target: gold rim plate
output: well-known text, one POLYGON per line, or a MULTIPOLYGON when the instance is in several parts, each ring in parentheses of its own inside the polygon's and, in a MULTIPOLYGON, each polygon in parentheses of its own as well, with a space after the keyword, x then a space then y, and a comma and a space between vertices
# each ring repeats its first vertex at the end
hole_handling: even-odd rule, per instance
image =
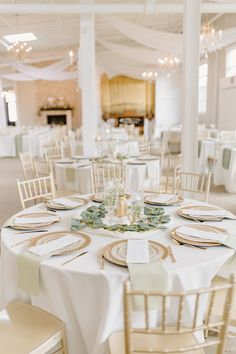
MULTIPOLYGON (((104 200, 104 196, 103 198, 104 193, 100 192, 102 193, 97 193, 91 196, 91 200, 95 202, 102 203, 104 200)), ((130 198, 130 194, 126 193, 125 195, 127 200, 128 199, 130 198)))
POLYGON ((37 212, 33 213, 16 215, 12 220, 10 226, 12 228, 22 230, 26 230, 30 229, 31 230, 40 228, 51 225, 52 224, 59 221, 60 219, 60 218, 57 214, 53 212, 48 211, 46 212, 37 212), (25 217, 34 218, 45 217, 48 216, 53 216, 55 220, 54 220, 50 222, 41 223, 21 224, 16 224, 15 222, 15 218, 25 217))
POLYGON ((210 210, 214 211, 221 210, 220 208, 215 208, 212 206, 203 206, 199 205, 197 206, 191 206, 179 208, 177 211, 177 214, 182 217, 192 220, 207 221, 222 221, 223 219, 223 217, 221 216, 217 217, 217 216, 197 216, 192 216, 187 214, 183 214, 182 211, 183 210, 204 210, 202 211, 210 210))
MULTIPOLYGON (((114 264, 127 267, 126 259, 127 245, 128 240, 122 240, 111 243, 104 248, 102 252, 105 259, 114 264)), ((169 252, 167 247, 161 244, 154 241, 149 241, 149 245, 150 261, 153 262, 159 259, 164 259, 168 256, 169 252)))
POLYGON ((170 231, 171 238, 181 243, 192 245, 209 247, 216 246, 220 246, 221 244, 222 243, 211 241, 206 241, 196 240, 196 238, 190 239, 190 235, 189 238, 185 238, 181 235, 183 234, 178 234, 178 229, 183 226, 191 228, 200 230, 201 231, 211 232, 216 233, 216 235, 220 233, 226 233, 225 229, 218 227, 210 225, 209 225, 189 224, 191 225, 182 225, 175 228, 170 231))
POLYGON ((46 206, 48 209, 57 210, 71 210, 79 207, 85 205, 85 203, 86 203, 84 199, 80 198, 66 197, 66 198, 71 200, 73 201, 77 201, 82 204, 77 205, 79 206, 71 207, 58 204, 52 200, 50 200, 46 202, 46 206))
POLYGON ((44 244, 59 238, 69 235, 73 236, 78 237, 78 244, 77 242, 71 245, 67 246, 62 249, 58 250, 54 255, 64 255, 77 251, 86 247, 91 243, 91 239, 86 233, 78 231, 79 232, 65 231, 61 231, 57 232, 54 232, 48 233, 33 239, 33 241, 30 245, 30 247, 34 245, 39 245, 44 244))
POLYGON ((159 195, 157 194, 152 193, 152 194, 145 196, 144 201, 146 204, 164 206, 170 206, 181 203, 185 200, 184 199, 182 196, 176 195, 175 198, 171 199, 169 202, 165 203, 159 203, 156 201, 152 201, 150 197, 157 196, 159 195))

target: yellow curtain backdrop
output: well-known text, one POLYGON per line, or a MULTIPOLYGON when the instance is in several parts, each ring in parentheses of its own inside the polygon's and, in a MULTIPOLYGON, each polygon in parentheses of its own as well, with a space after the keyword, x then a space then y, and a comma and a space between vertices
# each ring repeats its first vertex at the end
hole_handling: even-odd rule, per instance
POLYGON ((152 82, 142 80, 138 80, 134 79, 124 76, 117 76, 109 80, 106 74, 104 74, 101 79, 101 98, 102 112, 106 115, 121 114, 127 111, 133 111, 139 115, 149 116, 154 114, 154 108, 155 86, 152 82))

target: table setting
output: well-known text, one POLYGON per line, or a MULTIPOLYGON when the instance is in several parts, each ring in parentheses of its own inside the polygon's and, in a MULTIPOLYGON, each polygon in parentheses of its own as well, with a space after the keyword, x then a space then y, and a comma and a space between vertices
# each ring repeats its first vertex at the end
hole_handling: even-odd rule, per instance
MULTIPOLYGON (((110 184, 99 196, 100 200, 94 199, 94 194, 84 195, 79 194, 56 199, 47 203, 35 205, 10 219, 17 221, 16 225, 24 228, 15 228, 15 223, 8 222, 2 230, 1 284, 0 299, 1 307, 14 300, 29 302, 60 317, 66 324, 69 354, 106 354, 109 334, 123 328, 122 309, 123 282, 130 278, 134 288, 153 290, 189 290, 199 287, 209 286, 212 279, 219 270, 228 271, 224 267, 231 259, 231 267, 235 257, 234 232, 235 220, 222 218, 224 210, 218 208, 220 213, 209 221, 197 222, 192 218, 184 218, 178 211, 189 206, 214 209, 214 206, 194 200, 187 199, 174 194, 142 193, 128 193, 122 186, 110 184), (8 279, 8 286, 4 288, 4 279, 8 279), (96 313, 92 320, 89 316, 96 313), (32 221, 35 217, 36 226, 32 221), (50 205, 54 211, 49 210, 50 205), (36 214, 41 214, 37 219, 36 214)), ((159 307, 154 302, 153 309, 158 312, 159 307)), ((137 312, 141 308, 137 301, 137 312)))

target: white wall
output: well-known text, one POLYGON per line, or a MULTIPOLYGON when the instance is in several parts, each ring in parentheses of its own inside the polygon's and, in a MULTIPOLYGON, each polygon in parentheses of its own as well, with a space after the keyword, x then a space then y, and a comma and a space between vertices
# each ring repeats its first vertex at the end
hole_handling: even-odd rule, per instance
POLYGON ((236 130, 236 77, 231 77, 233 78, 224 78, 220 80, 219 101, 219 119, 218 123, 219 129, 226 130, 236 130))
POLYGON ((182 94, 181 90, 182 86, 182 76, 180 72, 174 74, 169 78, 163 76, 157 79, 156 83, 155 98, 155 114, 156 128, 173 126, 172 125, 177 123, 181 123, 181 109, 182 99, 181 94, 182 94))
POLYGON ((16 85, 16 93, 17 105, 17 109, 19 124, 24 126, 33 125, 38 123, 38 119, 37 112, 38 107, 37 103, 36 98, 35 84, 33 80, 28 82, 17 82, 16 85))

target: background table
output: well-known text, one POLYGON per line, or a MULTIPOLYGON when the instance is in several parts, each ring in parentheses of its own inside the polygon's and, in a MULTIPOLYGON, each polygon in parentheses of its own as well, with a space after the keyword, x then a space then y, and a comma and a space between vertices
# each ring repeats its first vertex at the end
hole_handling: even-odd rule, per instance
POLYGON ((220 154, 218 159, 216 165, 214 173, 214 184, 217 185, 224 185, 226 191, 232 193, 236 193, 236 149, 231 149, 229 148, 231 152, 230 156, 230 160, 228 168, 223 167, 223 158, 224 148, 227 148, 223 146, 220 151, 220 154))
MULTIPOLYGON (((30 236, 19 235, 16 230, 5 227, 2 231, 1 269, 0 285, 1 307, 13 301, 31 302, 35 305, 59 317, 66 325, 69 354, 107 354, 108 338, 112 332, 123 329, 123 282, 129 278, 127 268, 114 265, 106 261, 104 270, 100 270, 98 255, 103 247, 112 242, 117 240, 117 237, 106 237, 101 229, 100 234, 95 230, 87 230, 92 240, 88 248, 89 253, 64 266, 60 265, 72 256, 70 255, 44 259, 40 266, 40 289, 39 296, 30 296, 18 289, 16 273, 17 254, 22 253, 27 247, 27 243, 12 247, 18 240, 30 236)), ((160 242, 166 245, 171 244, 177 263, 172 263, 169 257, 162 261, 173 281, 172 288, 176 290, 187 290, 209 286, 212 279, 225 262, 233 255, 233 250, 225 247, 213 247, 206 250, 202 250, 181 246, 174 246, 169 236, 170 230, 154 230, 148 233, 138 234, 139 237, 160 242)), ((70 230, 71 219, 87 207, 88 205, 72 211, 58 211, 62 221, 49 227, 49 231, 64 230, 70 230)), ((176 207, 165 207, 167 214, 171 215, 169 228, 193 223, 176 215, 176 207)), ((224 227, 233 233, 235 228, 235 221, 226 220, 220 223, 209 223, 217 226, 224 227)), ((199 205, 204 203, 187 200, 187 204, 199 205)), ((42 210, 45 206, 37 205, 33 210, 42 210)), ((201 311, 203 316, 204 307, 201 311)), ((124 239, 127 234, 123 234, 124 239)))

